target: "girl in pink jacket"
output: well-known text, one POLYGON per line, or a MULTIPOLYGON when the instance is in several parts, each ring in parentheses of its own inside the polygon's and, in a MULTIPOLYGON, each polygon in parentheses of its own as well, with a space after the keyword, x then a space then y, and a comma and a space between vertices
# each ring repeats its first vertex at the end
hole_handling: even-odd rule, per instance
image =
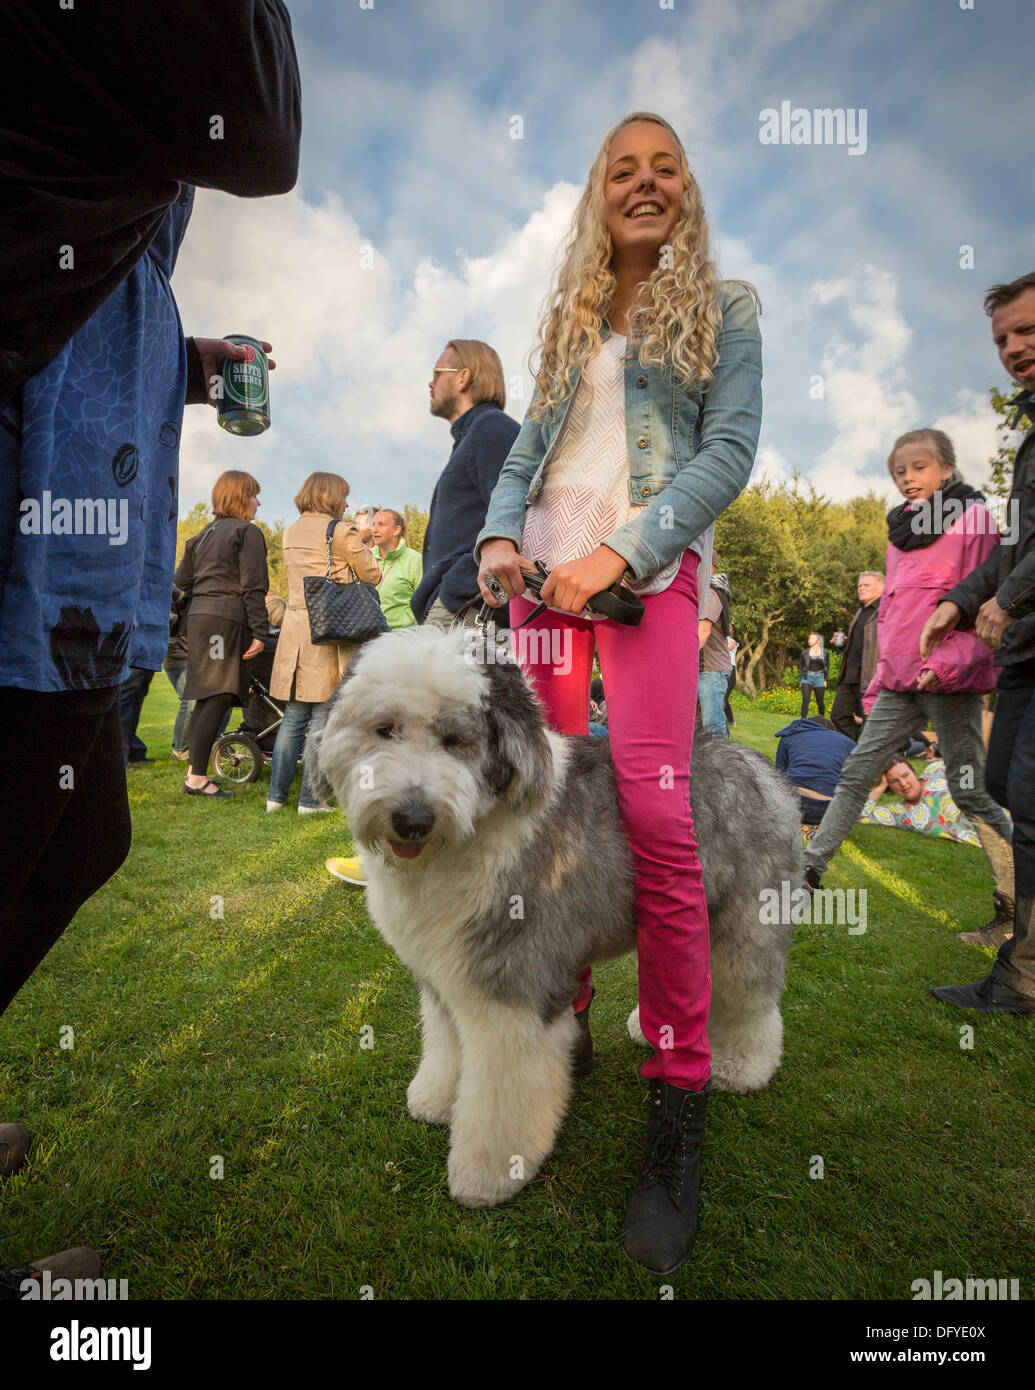
POLYGON ((953 801, 972 823, 988 858, 996 885, 994 918, 985 931, 1013 917, 1013 868, 1010 821, 984 788, 984 747, 981 736, 981 694, 996 688, 992 651, 970 632, 952 632, 925 663, 918 650, 921 630, 943 595, 987 558, 999 536, 995 521, 982 504, 982 494, 959 479, 952 441, 940 430, 921 428, 898 437, 888 458, 888 470, 905 501, 888 513, 887 581, 881 600, 878 622, 879 663, 862 701, 868 716, 855 751, 843 765, 837 791, 805 853, 807 884, 816 887, 827 864, 852 829, 872 787, 915 730, 930 720, 937 732, 953 801))

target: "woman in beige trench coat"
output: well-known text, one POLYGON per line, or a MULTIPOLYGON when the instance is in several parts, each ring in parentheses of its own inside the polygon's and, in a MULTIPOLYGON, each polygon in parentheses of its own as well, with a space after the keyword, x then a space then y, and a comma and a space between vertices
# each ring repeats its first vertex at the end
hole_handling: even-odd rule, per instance
MULTIPOLYGON (((279 810, 286 802, 311 719, 321 705, 333 693, 357 647, 352 645, 312 645, 302 582, 307 575, 322 576, 326 573, 326 531, 330 520, 339 520, 331 541, 331 579, 341 582, 379 582, 381 570, 372 552, 363 545, 355 524, 342 521, 349 489, 344 477, 327 473, 314 473, 306 480, 294 501, 301 517, 283 532, 283 550, 289 590, 273 667, 270 690, 275 700, 286 701, 285 714, 274 745, 267 811, 279 810)), ((328 809, 311 793, 304 764, 298 810, 302 814, 328 809)), ((272 617, 281 604, 271 596, 266 602, 272 617)))

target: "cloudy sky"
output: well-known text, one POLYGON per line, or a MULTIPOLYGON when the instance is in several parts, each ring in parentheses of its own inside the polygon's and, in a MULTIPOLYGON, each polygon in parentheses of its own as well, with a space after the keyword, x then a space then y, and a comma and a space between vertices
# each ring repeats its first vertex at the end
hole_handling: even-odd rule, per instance
POLYGON ((273 341, 272 429, 259 440, 227 437, 206 408, 188 409, 182 451, 180 514, 207 494, 222 469, 242 466, 260 478, 264 519, 294 519, 291 498, 314 468, 344 473, 355 504, 426 505, 451 445, 447 424, 427 413, 429 372, 447 338, 478 337, 498 348, 505 367, 509 413, 521 420, 532 388, 526 365, 556 251, 603 133, 629 109, 655 109, 679 131, 702 189, 721 273, 754 282, 762 298, 765 404, 756 477, 801 473, 834 499, 875 489, 891 498, 884 460, 896 434, 927 424, 948 430, 967 478, 980 483, 996 445, 987 387, 1006 384, 980 303, 987 286, 1035 269, 1030 216, 1031 0, 611 0, 361 0, 289 0, 302 72, 304 125, 300 180, 289 196, 247 202, 202 189, 173 280, 186 331, 205 335, 244 331, 273 341), (762 111, 791 107, 865 113, 865 153, 847 146, 762 143, 762 111))

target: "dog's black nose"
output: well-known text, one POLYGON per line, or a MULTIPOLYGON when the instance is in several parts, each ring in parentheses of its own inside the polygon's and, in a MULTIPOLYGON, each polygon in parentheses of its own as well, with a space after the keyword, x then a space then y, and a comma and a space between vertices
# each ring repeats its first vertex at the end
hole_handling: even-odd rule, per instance
POLYGON ((401 840, 416 841, 426 839, 433 827, 435 819, 433 811, 426 803, 414 801, 394 809, 391 819, 393 829, 401 840))

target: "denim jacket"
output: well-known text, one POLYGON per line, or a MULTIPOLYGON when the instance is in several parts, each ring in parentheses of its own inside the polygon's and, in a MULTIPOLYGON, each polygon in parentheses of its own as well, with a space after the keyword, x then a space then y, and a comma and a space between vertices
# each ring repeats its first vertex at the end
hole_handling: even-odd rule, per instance
MULTIPOLYGON (((761 422, 761 339, 753 299, 743 285, 727 282, 720 287, 719 301, 722 323, 717 342, 718 356, 711 385, 686 388, 667 367, 643 366, 633 358, 624 365, 630 502, 642 511, 601 542, 624 557, 635 580, 646 578, 683 553, 715 520, 746 486, 753 466, 761 422)), ((562 434, 575 390, 552 419, 525 419, 501 472, 473 552, 477 562, 482 544, 490 538, 508 538, 520 549, 525 510, 542 492, 545 470, 562 434)), ((605 319, 600 336, 606 340, 612 332, 605 319)))

